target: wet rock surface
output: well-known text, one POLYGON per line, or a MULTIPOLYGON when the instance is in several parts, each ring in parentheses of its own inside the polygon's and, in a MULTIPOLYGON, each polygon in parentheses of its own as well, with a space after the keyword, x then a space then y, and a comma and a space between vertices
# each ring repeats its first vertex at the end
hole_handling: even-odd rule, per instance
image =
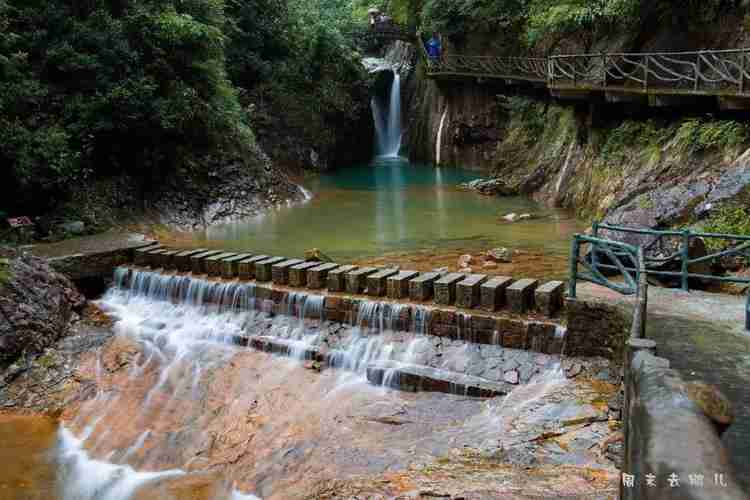
POLYGON ((67 334, 70 321, 84 305, 85 300, 66 277, 54 271, 43 259, 26 254, 20 254, 9 259, 9 264, 0 281, 0 366, 11 363, 23 354, 30 355, 38 354, 67 334))

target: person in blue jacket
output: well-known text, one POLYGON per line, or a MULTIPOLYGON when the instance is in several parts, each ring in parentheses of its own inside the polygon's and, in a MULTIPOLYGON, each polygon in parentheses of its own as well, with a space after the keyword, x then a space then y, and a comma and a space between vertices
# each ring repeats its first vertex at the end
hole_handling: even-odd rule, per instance
POLYGON ((436 62, 440 60, 442 50, 442 46, 438 32, 433 32, 432 37, 427 41, 426 45, 426 49, 429 57, 431 61, 436 62))

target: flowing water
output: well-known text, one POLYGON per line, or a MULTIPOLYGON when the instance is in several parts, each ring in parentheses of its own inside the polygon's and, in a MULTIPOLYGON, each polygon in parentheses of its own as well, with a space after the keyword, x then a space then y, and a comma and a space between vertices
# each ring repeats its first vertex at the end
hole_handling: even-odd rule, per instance
MULTIPOLYGON (((24 448, 23 460, 0 472, 0 498, 11 500, 32 499, 77 500, 202 499, 285 499, 301 493, 317 480, 404 468, 413 461, 415 448, 425 457, 437 457, 450 449, 498 439, 493 429, 560 385, 567 384, 553 358, 524 389, 484 406, 480 400, 447 394, 397 392, 387 389, 398 381, 394 371, 385 374, 382 388, 366 383, 366 366, 386 362, 395 367, 425 363, 434 338, 425 335, 431 312, 423 307, 367 301, 360 305, 354 326, 336 325, 325 321, 322 297, 303 293, 289 294, 278 315, 256 299, 254 285, 135 270, 128 284, 124 268, 115 274, 115 285, 97 304, 115 320, 116 342, 92 355, 80 369, 81 376, 96 382, 96 393, 70 412, 71 418, 59 427, 47 419, 0 421, 6 459, 24 448), (237 345, 237 338, 271 339, 278 345, 288 345, 287 356, 271 356, 237 345), (303 368, 310 349, 328 348, 331 368, 320 373, 303 368), (381 420, 390 425, 373 428, 381 420), (419 426, 407 425, 417 419, 419 426)), ((447 367, 472 350, 456 345, 435 367, 447 367)))

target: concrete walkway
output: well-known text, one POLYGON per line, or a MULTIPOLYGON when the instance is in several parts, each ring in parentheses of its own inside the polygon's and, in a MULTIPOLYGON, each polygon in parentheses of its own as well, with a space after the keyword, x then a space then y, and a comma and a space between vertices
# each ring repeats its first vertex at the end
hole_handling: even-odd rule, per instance
MULTIPOLYGON (((679 290, 649 287, 647 336, 658 343, 658 355, 669 359, 673 368, 679 370, 686 381, 701 380, 718 386, 733 404, 736 416, 735 422, 723 437, 736 470, 736 476, 746 491, 750 491, 750 386, 750 333, 744 330, 746 297, 693 291, 688 293, 679 290)), ((578 284, 579 298, 606 302, 632 308, 632 298, 623 297, 616 292, 593 284, 578 284)), ((707 477, 715 471, 704 471, 707 477)))

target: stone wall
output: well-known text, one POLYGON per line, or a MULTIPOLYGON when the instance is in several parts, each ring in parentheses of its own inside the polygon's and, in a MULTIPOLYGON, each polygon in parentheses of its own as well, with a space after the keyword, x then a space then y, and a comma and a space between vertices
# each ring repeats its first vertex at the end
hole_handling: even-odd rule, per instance
POLYGON ((615 305, 592 300, 576 299, 567 298, 565 306, 567 326, 566 354, 574 356, 602 356, 620 363, 623 358, 624 347, 629 334, 632 318, 632 311, 615 305))
POLYGON ((626 401, 624 410, 625 432, 625 452, 621 490, 621 499, 656 500, 696 500, 747 499, 734 478, 728 455, 720 435, 731 415, 728 403, 720 394, 705 386, 685 383, 676 370, 670 368, 669 360, 653 355, 654 342, 638 340, 631 341, 625 379, 626 401))

